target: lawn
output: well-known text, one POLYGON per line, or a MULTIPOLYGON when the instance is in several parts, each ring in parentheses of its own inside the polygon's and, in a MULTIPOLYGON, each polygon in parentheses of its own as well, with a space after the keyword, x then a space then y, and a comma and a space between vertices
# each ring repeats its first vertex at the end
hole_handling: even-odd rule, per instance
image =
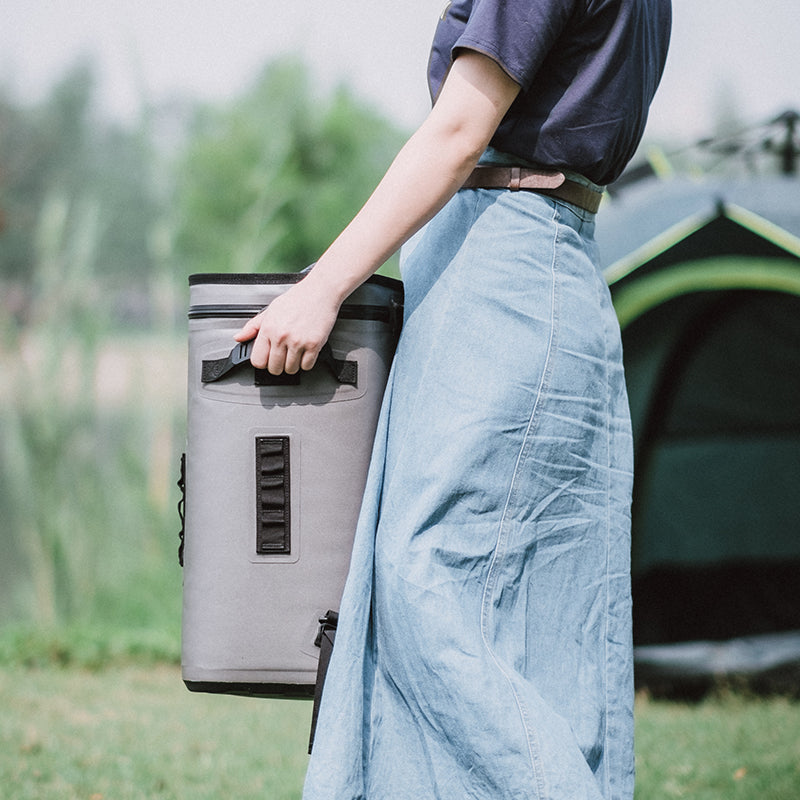
MULTIPOLYGON (((9 666, 0 675, 0 795, 6 800, 228 800, 287 800, 300 797, 311 708, 309 703, 192 694, 184 689, 175 666, 124 666, 92 671, 51 667, 37 669, 9 666)), ((684 798, 695 800, 795 800, 800 797, 800 703, 783 698, 757 698, 731 693, 720 693, 695 705, 637 697, 637 800, 684 798)))
POLYGON ((688 798, 695 800, 796 800, 800 797, 800 702, 780 697, 764 698, 723 692, 694 704, 650 700, 640 694, 636 706, 637 800, 667 800, 671 798, 688 798))
POLYGON ((275 701, 193 694, 184 689, 178 669, 172 666, 108 668, 97 672, 52 668, 37 670, 6 668, 0 677, 0 796, 6 800, 250 800, 288 800, 299 797, 305 767, 311 705, 301 701, 275 701))

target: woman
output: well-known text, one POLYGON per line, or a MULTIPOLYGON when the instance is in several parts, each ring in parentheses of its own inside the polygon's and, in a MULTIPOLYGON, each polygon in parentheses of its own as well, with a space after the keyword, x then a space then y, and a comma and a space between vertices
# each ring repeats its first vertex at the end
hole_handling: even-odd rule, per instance
POLYGON ((435 102, 428 118, 406 144, 365 206, 304 279, 247 324, 236 338, 256 338, 251 361, 276 373, 311 369, 345 298, 406 241, 401 268, 407 296, 404 325, 385 398, 304 794, 305 800, 517 798, 584 800, 631 798, 633 785, 629 540, 631 446, 618 328, 596 257, 592 227, 602 185, 617 178, 639 143, 649 105, 663 70, 670 24, 669 0, 458 0, 444 11, 434 39, 429 76, 435 102))

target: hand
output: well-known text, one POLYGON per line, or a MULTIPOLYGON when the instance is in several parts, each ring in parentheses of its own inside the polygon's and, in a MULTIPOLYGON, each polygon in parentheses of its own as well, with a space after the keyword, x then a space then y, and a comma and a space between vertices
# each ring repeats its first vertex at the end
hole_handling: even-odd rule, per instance
POLYGON ((272 374, 277 375, 282 373, 295 374, 300 370, 310 370, 314 365, 320 350, 327 340, 338 315, 339 305, 328 295, 320 292, 305 278, 277 297, 260 313, 248 321, 234 337, 236 341, 242 342, 255 338, 250 360, 254 367, 267 370, 272 374))

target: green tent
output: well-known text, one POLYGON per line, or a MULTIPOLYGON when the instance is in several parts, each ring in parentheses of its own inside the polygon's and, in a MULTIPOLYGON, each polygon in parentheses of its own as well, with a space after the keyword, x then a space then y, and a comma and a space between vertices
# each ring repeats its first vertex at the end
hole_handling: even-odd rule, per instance
POLYGON ((649 180, 630 187, 606 203, 598 218, 597 239, 622 331, 635 443, 635 475, 632 558, 637 676, 672 677, 759 671, 800 659, 800 181, 788 176, 734 181, 649 180))

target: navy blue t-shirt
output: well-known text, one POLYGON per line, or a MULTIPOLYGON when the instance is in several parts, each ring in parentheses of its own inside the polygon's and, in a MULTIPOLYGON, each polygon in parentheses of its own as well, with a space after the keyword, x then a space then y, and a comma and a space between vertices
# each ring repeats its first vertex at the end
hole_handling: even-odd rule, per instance
POLYGON ((615 180, 633 155, 643 133, 649 107, 663 71, 671 27, 671 0, 453 0, 443 12, 434 39, 429 66, 429 87, 435 99, 454 57, 463 49, 474 50, 493 58, 522 89, 490 142, 497 149, 540 166, 572 170, 603 186, 615 180))

